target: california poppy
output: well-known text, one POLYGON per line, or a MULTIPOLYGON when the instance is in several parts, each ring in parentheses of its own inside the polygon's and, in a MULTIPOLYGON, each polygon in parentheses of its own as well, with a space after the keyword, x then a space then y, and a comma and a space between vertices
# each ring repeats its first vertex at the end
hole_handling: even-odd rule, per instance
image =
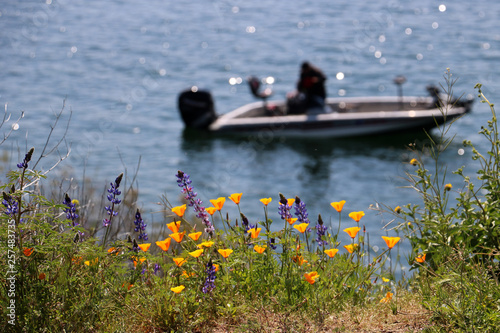
POLYGON ((424 252, 423 254, 419 254, 415 259, 418 263, 422 263, 425 262, 426 256, 426 255, 424 252))
POLYGON ((343 200, 339 202, 331 202, 331 206, 338 212, 340 213, 341 212, 346 201, 344 200, 343 200))
POLYGON ((345 245, 344 248, 346 248, 351 255, 355 249, 356 249, 358 245, 356 244, 348 244, 350 245, 345 245))
POLYGON ((394 212, 398 214, 401 212, 401 208, 402 207, 398 206, 394 208, 394 212))
POLYGON ((215 207, 206 207, 205 210, 206 211, 211 215, 213 215, 215 213, 216 209, 215 207))
POLYGON ((174 263, 179 267, 180 267, 186 262, 188 261, 184 258, 173 258, 174 263))
POLYGON ((352 227, 342 230, 347 233, 348 233, 350 237, 354 239, 359 231, 360 231, 360 227, 352 227))
POLYGON ((181 221, 175 221, 167 224, 168 229, 169 229, 174 233, 180 232, 179 231, 179 227, 180 228, 181 221))
POLYGON ((251 238, 256 238, 258 237, 261 230, 261 228, 252 228, 247 231, 249 233, 251 233, 251 238))
POLYGON ((333 258, 339 250, 337 249, 328 249, 323 251, 331 258, 333 258))
POLYGON ((294 225, 292 224, 294 223, 299 219, 297 218, 287 218, 286 220, 290 225, 294 225))
POLYGON ((299 265, 300 266, 304 265, 303 264, 308 262, 308 261, 304 259, 301 255, 298 254, 292 257, 292 261, 293 261, 299 265))
POLYGON ((143 244, 138 244, 139 248, 140 248, 145 252, 147 252, 149 248, 151 245, 151 243, 145 243, 143 244))
POLYGON ((196 232, 188 234, 188 238, 189 236, 192 240, 197 241, 202 234, 202 232, 196 232))
POLYGON ((389 292, 388 291, 386 295, 383 299, 382 298, 380 302, 383 303, 387 303, 391 301, 393 294, 394 293, 389 292))
POLYGON ((171 238, 166 238, 165 240, 161 241, 157 241, 156 244, 158 246, 164 251, 168 251, 169 248, 171 243, 171 238))
POLYGON ((220 254, 225 258, 227 259, 229 256, 233 251, 232 249, 219 249, 218 252, 220 254))
POLYGON ((287 203, 289 207, 290 205, 290 207, 295 203, 296 199, 294 198, 289 198, 288 200, 287 198, 287 203))
POLYGON ((357 222, 361 221, 359 220, 366 214, 362 211, 358 211, 360 212, 352 212, 349 214, 349 218, 350 217, 357 222))
POLYGON ((172 291, 177 294, 178 294, 184 290, 185 288, 185 286, 181 285, 180 286, 174 287, 171 288, 171 292, 172 291))
POLYGON ((210 200, 210 201, 213 205, 217 211, 220 211, 222 208, 225 202, 225 197, 220 197, 214 200, 210 200))
POLYGON ((34 248, 29 248, 23 247, 23 251, 24 255, 30 257, 34 250, 32 249, 34 248))
POLYGON ((204 250, 203 249, 199 249, 191 252, 189 252, 189 256, 190 255, 194 257, 197 258, 202 254, 204 250))
POLYGON ((97 264, 98 260, 98 258, 96 258, 90 261, 84 261, 84 264, 88 266, 91 266, 97 264))
POLYGON ((392 237, 382 236, 382 237, 386 243, 389 249, 392 249, 395 245, 400 239, 400 237, 392 237))
POLYGON ((446 184, 444 188, 445 191, 450 191, 452 188, 452 184, 446 184))
POLYGON ((180 217, 184 217, 183 216, 186 210, 186 204, 183 205, 174 207, 172 207, 171 211, 180 217))
POLYGON ((314 284, 317 278, 319 278, 319 274, 315 271, 312 272, 304 274, 304 279, 305 277, 306 281, 310 283, 310 284, 314 284))
POLYGON ((302 224, 295 225, 294 228, 298 230, 300 233, 304 233, 307 229, 309 225, 308 223, 300 223, 302 224))
POLYGON ((230 195, 229 198, 230 199, 236 204, 238 205, 241 199, 242 193, 234 193, 230 195))
POLYGON ((197 245, 198 249, 199 248, 207 247, 207 248, 212 246, 215 243, 212 241, 207 241, 203 242, 197 245))
POLYGON ((174 239, 177 243, 180 243, 182 241, 183 237, 184 236, 186 232, 185 231, 181 233, 179 233, 177 232, 170 235, 170 237, 174 239))
POLYGON ((263 198, 259 200, 262 202, 266 207, 272 200, 272 198, 263 198))
POLYGON ((265 251, 266 247, 264 246, 256 245, 255 244, 254 249, 257 253, 261 254, 265 251))

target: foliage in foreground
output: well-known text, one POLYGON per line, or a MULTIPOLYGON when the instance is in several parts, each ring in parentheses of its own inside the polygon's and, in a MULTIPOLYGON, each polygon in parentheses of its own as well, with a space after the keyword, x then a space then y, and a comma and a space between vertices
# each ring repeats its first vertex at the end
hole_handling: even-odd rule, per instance
POLYGON ((423 154, 415 152, 416 156, 411 162, 417 169, 416 173, 408 175, 409 185, 420 194, 423 203, 410 205, 398 211, 400 219, 395 227, 403 231, 406 237, 411 243, 413 251, 409 259, 419 271, 417 279, 424 306, 433 313, 432 318, 442 330, 472 332, 498 332, 500 328, 500 292, 499 285, 500 269, 498 259, 500 251, 500 143, 494 105, 489 102, 481 91, 481 85, 477 85, 480 100, 489 106, 492 113, 492 119, 479 133, 489 142, 490 148, 486 153, 480 153, 470 141, 464 141, 463 146, 472 150, 472 159, 479 162, 480 166, 476 177, 467 176, 463 166, 454 172, 456 183, 462 182, 462 188, 456 191, 446 178, 446 165, 441 160, 442 153, 450 146, 452 139, 445 139, 446 129, 443 129, 440 141, 425 148, 423 154), (450 198, 457 202, 453 207, 449 202, 450 198))
MULTIPOLYGON (((174 206, 164 197, 167 231, 155 236, 159 241, 150 242, 146 224, 138 209, 129 235, 120 237, 113 230, 125 228, 121 221, 123 174, 119 175, 107 190, 108 205, 103 209, 103 219, 93 226, 81 221, 86 205, 65 194, 53 200, 40 194, 39 185, 45 175, 28 168, 34 152, 30 149, 16 171, 9 172, 7 184, 2 184, 3 212, 0 218, 0 262, 2 267, 0 299, 2 306, 1 330, 29 332, 207 331, 217 322, 223 321, 227 327, 243 323, 247 331, 262 330, 262 322, 275 315, 282 331, 312 329, 306 325, 312 320, 316 330, 332 322, 332 315, 350 309, 351 322, 359 324, 358 314, 369 307, 389 307, 395 315, 400 309, 392 269, 387 269, 385 262, 400 237, 384 237, 388 248, 373 259, 362 223, 363 211, 350 212, 345 222, 344 201, 332 202, 333 213, 338 216, 338 225, 326 226, 320 215, 311 221, 304 202, 298 197, 262 198, 263 219, 250 222, 240 210, 241 192, 228 197, 239 210, 239 217, 233 220, 223 213, 226 197, 210 200, 213 207, 205 207, 197 196, 189 176, 180 170, 175 177, 187 203, 174 206), (351 243, 340 245, 339 236, 341 230, 350 236, 351 243), (187 217, 187 206, 193 210, 197 217, 187 217)), ((500 326, 497 255, 500 247, 497 228, 499 214, 499 142, 494 107, 490 104, 494 119, 481 131, 493 148, 483 156, 468 142, 464 143, 481 163, 478 186, 460 169, 456 173, 466 184, 457 194, 455 207, 448 207, 452 185, 446 184, 439 156, 449 145, 444 129, 439 142, 434 142, 408 164, 417 171, 407 173, 411 186, 422 195, 422 205, 409 205, 391 210, 400 221, 395 226, 410 242, 413 251, 409 261, 418 274, 411 286, 421 294, 422 304, 432 313, 436 331, 497 331, 500 326), (428 160, 434 169, 427 170, 428 160)), ((339 323, 338 331, 349 331, 339 323)))

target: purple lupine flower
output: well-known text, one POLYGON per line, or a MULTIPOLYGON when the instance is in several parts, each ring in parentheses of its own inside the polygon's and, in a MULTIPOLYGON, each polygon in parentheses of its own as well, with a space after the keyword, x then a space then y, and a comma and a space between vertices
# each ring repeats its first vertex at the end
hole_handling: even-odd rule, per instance
POLYGON ((5 209, 4 214, 5 214, 12 217, 18 213, 18 201, 16 200, 10 195, 4 192, 3 193, 3 197, 2 204, 4 205, 5 209))
POLYGON ((111 202, 111 206, 106 206, 105 209, 107 213, 110 217, 108 218, 103 219, 103 225, 104 227, 108 227, 110 225, 112 217, 117 215, 119 213, 116 211, 114 211, 114 206, 120 204, 121 200, 117 199, 117 196, 121 194, 121 191, 118 189, 123 176, 123 173, 122 173, 116 178, 114 183, 110 183, 110 188, 107 190, 109 194, 107 195, 107 199, 111 202))
POLYGON ((292 218, 292 216, 290 212, 291 208, 292 207, 288 205, 288 201, 284 196, 284 195, 280 193, 280 200, 278 210, 279 215, 280 213, 281 219, 285 220, 292 218))
POLYGON ((155 263, 154 266, 154 273, 156 276, 159 271, 160 271, 161 267, 159 264, 155 263))
POLYGON ((275 244, 275 238, 270 238, 268 242, 269 247, 273 249, 274 250, 278 249, 277 248, 277 246, 275 244))
POLYGON ((197 217, 201 219, 203 224, 205 225, 205 232, 212 236, 215 229, 210 220, 209 215, 205 210, 205 206, 202 206, 202 202, 200 199, 196 199, 197 193, 193 191, 193 187, 190 185, 192 182, 187 174, 179 170, 177 176, 176 174, 178 186, 182 188, 182 193, 185 194, 185 199, 189 201, 188 205, 193 207, 197 217))
POLYGON ((72 221, 72 226, 77 226, 80 224, 79 223, 75 221, 79 216, 76 212, 76 204, 72 202, 71 198, 66 193, 65 195, 65 199, 62 203, 68 207, 63 209, 63 210, 66 214, 67 219, 72 221))
POLYGON ((149 240, 148 239, 148 234, 145 232, 147 225, 142 218, 140 212, 138 208, 135 215, 135 222, 134 220, 135 227, 134 231, 139 233, 138 239, 140 240, 142 239, 145 241, 149 240))
POLYGON ((328 244, 328 242, 322 239, 324 235, 325 237, 327 228, 324 224, 322 220, 321 215, 319 215, 318 218, 318 223, 316 227, 317 237, 316 242, 317 240, 318 246, 323 246, 328 244))
POLYGON ((31 160, 33 152, 34 152, 34 148, 31 148, 25 156, 23 162, 17 164, 17 167, 21 169, 25 169, 28 168, 28 162, 31 160))
POLYGON ((211 259, 206 265, 206 269, 205 271, 207 275, 204 285, 202 289, 203 293, 209 293, 214 289, 216 288, 215 284, 216 274, 216 268, 213 264, 211 259))
POLYGON ((296 217, 297 215, 298 222, 302 223, 306 223, 309 224, 310 222, 308 218, 308 215, 305 203, 303 201, 302 202, 298 196, 296 196, 295 205, 294 204, 295 212, 296 217))

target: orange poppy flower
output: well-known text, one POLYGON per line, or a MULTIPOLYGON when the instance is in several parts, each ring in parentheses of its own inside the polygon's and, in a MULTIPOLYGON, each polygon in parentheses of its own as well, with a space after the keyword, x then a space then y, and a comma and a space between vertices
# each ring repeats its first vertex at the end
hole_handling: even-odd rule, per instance
POLYGON ((220 268, 219 264, 213 264, 214 268, 215 266, 215 271, 213 272, 218 272, 220 268))
POLYGON ((323 251, 331 258, 333 258, 339 250, 337 249, 328 249, 323 251))
POLYGON ((392 249, 395 245, 400 239, 400 237, 392 237, 382 236, 383 239, 386 243, 389 249, 392 249))
POLYGON ((184 217, 183 216, 186 210, 186 204, 183 205, 174 207, 172 207, 171 211, 180 217, 184 217))
POLYGON ((38 280, 44 280, 46 278, 46 274, 42 272, 43 273, 40 273, 38 278, 40 279, 38 280))
POLYGON ((119 255, 120 251, 120 249, 118 248, 112 247, 110 248, 106 251, 110 254, 112 254, 119 255))
POLYGON ((184 258, 173 258, 174 263, 179 267, 180 267, 186 262, 188 261, 184 258))
POLYGON ((297 255, 293 257, 292 256, 292 260, 300 266, 303 266, 301 265, 308 262, 308 261, 304 259, 301 255, 297 255))
POLYGON ((227 259, 229 256, 233 251, 232 249, 219 249, 218 252, 220 254, 225 258, 227 259))
POLYGON ((189 273, 189 274, 185 271, 183 271, 181 275, 182 276, 186 278, 188 278, 195 275, 195 273, 193 272, 189 273))
POLYGON ((138 244, 139 247, 145 252, 147 252, 149 248, 151 245, 151 243, 146 243, 142 244, 138 244))
POLYGON ((386 295, 383 299, 382 298, 380 302, 383 303, 387 303, 391 301, 393 294, 394 293, 389 292, 388 291, 386 295))
POLYGON ((198 249, 199 248, 207 247, 207 248, 212 246, 215 243, 212 241, 207 241, 203 242, 197 245, 198 249))
POLYGON ((422 253, 418 255, 415 259, 418 263, 423 263, 424 261, 425 263, 426 255, 424 252, 422 255, 422 253))
POLYGON ((308 223, 300 223, 302 224, 295 225, 294 228, 298 230, 300 233, 304 233, 307 229, 309 225, 308 223))
POLYGON ((351 255, 355 249, 356 249, 358 245, 356 244, 348 244, 350 245, 345 245, 344 248, 346 248, 351 255))
POLYGON ((294 202, 295 204, 296 199, 294 198, 291 198, 287 199, 287 201, 288 206, 291 206, 289 207, 293 206, 294 202))
POLYGON ((346 201, 344 200, 343 200, 339 202, 331 202, 331 206, 338 212, 340 213, 341 212, 346 201))
POLYGON ((222 208, 225 202, 225 197, 220 197, 214 200, 210 200, 210 201, 213 205, 217 211, 220 211, 222 208))
POLYGON ((261 230, 261 228, 252 228, 248 230, 247 233, 251 233, 251 238, 255 238, 254 239, 258 237, 261 230))
POLYGON ((96 258, 90 261, 85 261, 84 264, 88 266, 92 266, 98 263, 98 258, 96 258))
POLYGON ((305 280, 311 284, 314 284, 316 280, 317 279, 319 278, 319 274, 315 271, 312 272, 303 274, 305 275, 304 276, 305 280))
POLYGON ((286 221, 291 225, 296 222, 298 218, 287 218, 286 221))
POLYGON ((189 236, 192 240, 197 241, 202 234, 202 232, 196 232, 188 234, 188 238, 189 236))
POLYGON ((191 252, 189 252, 189 256, 190 255, 194 257, 197 258, 202 254, 204 250, 203 249, 199 249, 191 252))
POLYGON ((360 212, 352 212, 349 214, 349 218, 350 217, 357 222, 361 221, 359 220, 366 214, 362 211, 358 211, 360 212))
POLYGON ((175 221, 167 224, 168 229, 170 229, 173 233, 177 233, 179 232, 180 224, 181 226, 181 221, 175 221))
POLYGON ((257 253, 261 254, 266 250, 266 246, 255 245, 254 248, 254 249, 257 253))
POLYGON ((238 205, 241 199, 242 193, 234 193, 230 195, 229 198, 230 199, 236 204, 238 205))
POLYGON ((34 248, 29 248, 23 247, 23 251, 24 255, 30 257, 34 250, 32 249, 34 248))
POLYGON ((178 294, 184 290, 185 288, 185 286, 181 285, 180 286, 174 287, 171 288, 171 291, 177 294, 178 294))
POLYGON ((185 236, 186 231, 183 231, 185 232, 179 233, 177 232, 170 235, 170 237, 174 239, 177 243, 180 243, 182 241, 184 234, 185 236))
POLYGON ((156 244, 158 246, 164 251, 168 251, 169 248, 171 243, 171 238, 166 238, 165 240, 161 241, 157 241, 156 244))
POLYGON ((212 215, 216 212, 214 211, 217 211, 215 207, 206 207, 205 210, 206 211, 211 215, 212 215))
POLYGON ((263 198, 259 200, 266 206, 272 201, 272 200, 271 196, 270 198, 263 198))
POLYGON ((342 230, 347 233, 348 233, 350 237, 354 239, 359 231, 360 231, 360 227, 352 227, 342 230))

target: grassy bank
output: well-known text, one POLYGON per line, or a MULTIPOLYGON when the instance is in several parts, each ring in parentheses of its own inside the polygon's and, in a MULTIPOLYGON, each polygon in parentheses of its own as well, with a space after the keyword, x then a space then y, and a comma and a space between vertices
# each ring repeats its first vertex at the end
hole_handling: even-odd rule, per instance
MULTIPOLYGON (((108 185, 103 204, 96 212, 92 193, 51 191, 48 197, 41 190, 45 175, 32 168, 35 152, 30 149, 1 186, 3 198, 0 222, 0 266, 4 269, 1 277, 2 331, 25 332, 391 332, 497 332, 500 327, 498 272, 500 197, 500 147, 495 109, 477 86, 479 99, 490 106, 492 119, 480 132, 490 145, 489 151, 479 153, 471 142, 464 142, 464 149, 470 149, 481 166, 476 174, 467 174, 462 167, 452 175, 463 180, 463 188, 457 189, 447 182, 446 164, 439 158, 453 139, 447 136, 449 127, 441 127, 439 140, 426 147, 410 146, 414 157, 405 163, 409 185, 421 195, 421 202, 381 209, 381 213, 393 216, 387 227, 386 247, 376 256, 371 255, 363 223, 364 210, 350 210, 356 205, 335 197, 323 214, 335 222, 333 227, 326 226, 322 216, 308 216, 306 202, 298 196, 292 198, 276 193, 255 203, 263 210, 259 221, 249 221, 240 209, 240 201, 245 200, 245 193, 231 193, 219 198, 198 198, 196 184, 186 172, 180 171, 169 179, 177 182, 182 199, 173 202, 163 197, 164 227, 152 233, 134 199, 137 194, 128 183, 127 175, 120 174, 108 185), (414 275, 396 280, 391 249, 402 241, 411 245, 408 261, 414 275), (240 215, 230 217, 226 212, 227 205, 237 205, 240 215), (345 245, 338 240, 341 234, 349 235, 351 241, 345 245)), ((450 93, 453 85, 451 74, 447 72, 447 88, 450 93)))

